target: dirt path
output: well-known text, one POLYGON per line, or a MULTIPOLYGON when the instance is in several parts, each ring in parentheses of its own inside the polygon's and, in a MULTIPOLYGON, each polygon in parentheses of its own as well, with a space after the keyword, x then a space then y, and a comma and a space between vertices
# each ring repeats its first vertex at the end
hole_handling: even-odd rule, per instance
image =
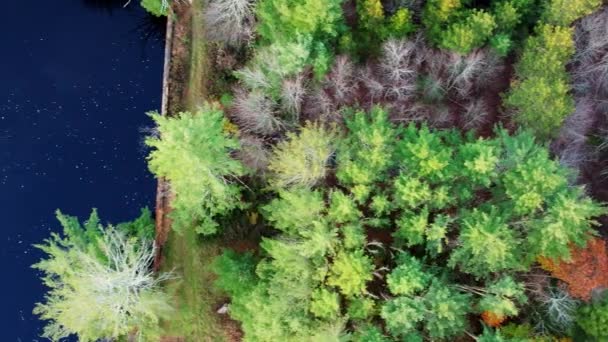
MULTIPOLYGON (((165 333, 164 342, 191 341, 240 341, 239 329, 234 322, 216 314, 215 311, 225 300, 213 286, 214 276, 210 269, 211 262, 221 252, 220 243, 212 240, 202 240, 193 229, 186 230, 180 234, 171 231, 171 222, 168 217, 172 197, 168 183, 161 179, 158 184, 156 212, 156 241, 160 251, 155 259, 155 269, 175 272, 180 279, 169 282, 166 287, 175 299, 176 312, 171 320, 163 323, 165 333)), ((203 7, 206 0, 193 0, 191 4, 175 1, 172 7, 173 15, 168 22, 165 73, 164 78, 162 115, 172 115, 184 110, 194 111, 207 100, 210 78, 210 50, 204 36, 203 7)))

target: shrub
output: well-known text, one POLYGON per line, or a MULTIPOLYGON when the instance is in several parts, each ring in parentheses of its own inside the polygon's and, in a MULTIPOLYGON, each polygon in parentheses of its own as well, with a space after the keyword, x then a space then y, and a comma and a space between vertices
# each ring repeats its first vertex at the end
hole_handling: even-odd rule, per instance
POLYGON ((242 205, 240 198, 240 187, 234 183, 234 178, 244 174, 245 170, 241 163, 231 157, 230 153, 239 147, 239 142, 223 131, 225 121, 222 111, 212 106, 207 105, 194 113, 186 112, 180 113, 175 117, 165 117, 155 113, 149 114, 158 126, 160 137, 149 137, 145 143, 154 149, 148 156, 149 168, 156 176, 166 178, 171 184, 175 198, 172 202, 173 211, 170 215, 173 221, 173 229, 179 232, 194 226, 197 232, 206 235, 214 234, 219 227, 215 219, 242 205))
POLYGON ((214 260, 212 267, 214 273, 218 276, 215 285, 233 297, 237 297, 241 296, 251 289, 256 283, 255 267, 256 263, 253 257, 250 253, 240 254, 230 250, 224 250, 222 254, 214 260))

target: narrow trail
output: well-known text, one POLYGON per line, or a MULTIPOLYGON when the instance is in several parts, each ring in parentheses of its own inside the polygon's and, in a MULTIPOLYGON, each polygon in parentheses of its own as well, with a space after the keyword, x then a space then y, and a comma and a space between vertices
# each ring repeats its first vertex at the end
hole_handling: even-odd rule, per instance
MULTIPOLYGON (((171 193, 169 184, 161 179, 158 183, 156 217, 156 242, 160 248, 155 263, 155 269, 175 272, 179 278, 166 284, 168 289, 175 299, 176 313, 169 322, 164 322, 165 337, 161 338, 163 342, 192 341, 210 342, 221 341, 235 341, 225 323, 215 312, 215 308, 222 299, 213 286, 214 276, 210 269, 210 264, 220 252, 219 243, 209 240, 202 241, 194 229, 187 229, 180 234, 171 231, 171 222, 168 216, 170 212, 171 193)), ((205 40, 204 17, 204 8, 205 0, 192 0, 192 4, 173 2, 173 14, 169 19, 167 34, 166 62, 163 89, 163 115, 172 115, 183 110, 194 111, 208 99, 210 76, 209 47, 205 40)))

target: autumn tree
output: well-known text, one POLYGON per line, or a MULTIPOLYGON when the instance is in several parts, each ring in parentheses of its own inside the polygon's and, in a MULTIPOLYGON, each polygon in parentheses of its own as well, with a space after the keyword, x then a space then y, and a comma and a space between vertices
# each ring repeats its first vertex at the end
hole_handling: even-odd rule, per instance
POLYGON ((568 291, 573 297, 585 300, 590 300, 593 294, 604 289, 608 289, 608 254, 604 240, 600 238, 594 238, 588 242, 585 247, 573 246, 570 255, 570 259, 553 260, 548 258, 543 257, 539 258, 539 262, 544 269, 550 272, 552 276, 565 282, 568 286, 568 291))

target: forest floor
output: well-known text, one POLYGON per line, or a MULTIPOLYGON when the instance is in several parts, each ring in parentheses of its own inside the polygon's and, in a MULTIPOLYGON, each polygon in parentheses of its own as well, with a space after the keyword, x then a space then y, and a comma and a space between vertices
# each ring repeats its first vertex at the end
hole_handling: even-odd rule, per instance
MULTIPOLYGON (((240 330, 235 322, 214 312, 225 302, 225 298, 213 287, 214 275, 211 269, 211 263, 221 251, 222 241, 208 239, 203 242, 194 229, 186 229, 181 234, 171 231, 171 223, 167 216, 170 210, 170 194, 167 183, 160 179, 157 200, 157 235, 156 240, 160 250, 155 267, 163 271, 173 271, 178 278, 167 283, 167 289, 175 298, 176 313, 170 320, 163 323, 164 335, 163 342, 191 341, 240 341, 240 330)), ((163 108, 163 115, 169 115, 187 110, 194 111, 208 99, 208 86, 211 70, 209 60, 210 51, 204 37, 203 8, 204 0, 193 0, 191 5, 173 1, 173 15, 170 19, 172 27, 168 31, 167 44, 171 44, 166 51, 169 55, 169 62, 165 68, 165 92, 163 108)))

